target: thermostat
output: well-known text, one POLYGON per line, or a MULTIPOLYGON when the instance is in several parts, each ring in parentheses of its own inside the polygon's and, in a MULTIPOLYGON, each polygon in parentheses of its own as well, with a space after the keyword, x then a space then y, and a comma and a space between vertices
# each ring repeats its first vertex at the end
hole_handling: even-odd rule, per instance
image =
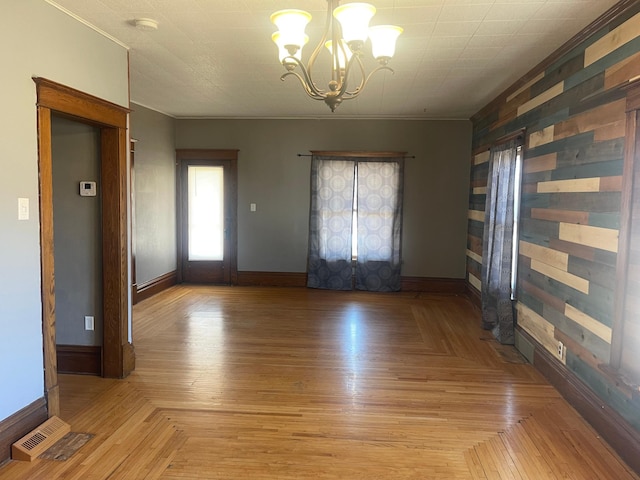
POLYGON ((96 182, 94 181, 81 181, 79 191, 81 196, 96 196, 96 182))

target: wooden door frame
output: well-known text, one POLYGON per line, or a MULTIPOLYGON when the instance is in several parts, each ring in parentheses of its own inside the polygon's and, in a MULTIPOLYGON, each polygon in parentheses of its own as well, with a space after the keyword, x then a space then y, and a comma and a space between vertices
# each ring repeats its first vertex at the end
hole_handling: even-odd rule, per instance
POLYGON ((627 290, 627 273, 631 244, 631 229, 632 225, 634 177, 636 166, 636 159, 640 153, 637 149, 637 145, 640 141, 638 134, 640 127, 638 123, 638 116, 640 116, 640 80, 636 80, 623 87, 626 92, 626 123, 624 161, 622 180, 620 223, 616 270, 616 284, 614 302, 614 316, 612 328, 612 335, 610 365, 616 374, 621 366, 625 319, 625 306, 627 290))
POLYGON ((182 162, 191 160, 220 161, 227 162, 231 179, 229 183, 225 178, 225 187, 231 188, 231 196, 233 200, 233 206, 229 216, 230 222, 227 227, 229 233, 228 240, 230 261, 229 262, 229 283, 236 286, 238 282, 237 261, 237 159, 239 150, 235 149, 176 149, 176 188, 177 262, 177 280, 180 284, 183 280, 182 263, 184 244, 182 231, 184 221, 181 202, 182 194, 182 177, 181 170, 182 162))
POLYGON ((135 363, 133 347, 128 340, 129 317, 128 312, 128 296, 127 175, 127 131, 128 109, 43 78, 34 78, 37 96, 38 151, 42 300, 45 391, 49 416, 59 414, 59 390, 57 374, 56 347, 53 218, 51 127, 52 114, 59 114, 83 123, 99 127, 101 147, 102 233, 103 305, 103 321, 102 372, 105 377, 123 378, 133 370, 135 363))
POLYGON ((131 138, 130 143, 129 174, 129 181, 130 189, 129 193, 130 209, 129 211, 130 215, 129 227, 130 235, 130 252, 131 263, 130 267, 131 271, 131 302, 134 306, 138 301, 138 289, 136 271, 136 239, 135 188, 135 145, 138 140, 131 138))

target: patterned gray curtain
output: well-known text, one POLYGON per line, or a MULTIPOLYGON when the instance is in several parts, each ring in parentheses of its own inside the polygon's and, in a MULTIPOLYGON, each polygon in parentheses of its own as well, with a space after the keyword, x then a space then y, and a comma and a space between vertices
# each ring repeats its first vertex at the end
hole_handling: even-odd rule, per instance
POLYGON ((357 161, 357 242, 356 289, 386 292, 400 290, 402 210, 403 186, 403 158, 380 160, 357 161))
POLYGON ((340 290, 352 290, 352 219, 355 172, 355 161, 330 157, 313 156, 311 166, 311 196, 309 238, 308 278, 307 287, 340 290))
POLYGON ((504 344, 514 344, 514 321, 511 278, 513 249, 514 205, 514 194, 516 178, 516 163, 518 140, 512 140, 492 148, 489 165, 489 174, 485 213, 485 222, 483 244, 482 283, 482 316, 483 328, 491 330, 496 339, 504 344))
POLYGON ((313 155, 311 167, 311 198, 307 287, 341 290, 352 290, 352 242, 357 238, 357 260, 355 270, 355 285, 357 289, 375 291, 400 291, 402 204, 404 158, 369 159, 313 155), (356 218, 358 232, 354 232, 354 189, 357 193, 356 218))

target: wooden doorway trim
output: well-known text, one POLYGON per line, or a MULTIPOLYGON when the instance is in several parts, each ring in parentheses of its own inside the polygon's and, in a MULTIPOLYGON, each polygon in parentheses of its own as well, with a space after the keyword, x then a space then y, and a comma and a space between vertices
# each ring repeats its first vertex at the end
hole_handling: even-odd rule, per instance
POLYGON ((622 357, 624 341, 625 315, 625 306, 627 295, 627 281, 628 269, 631 253, 634 205, 638 200, 634 198, 634 193, 637 189, 636 181, 637 159, 640 154, 640 80, 636 80, 623 87, 626 91, 626 124, 624 162, 622 181, 622 190, 619 237, 616 271, 616 284, 614 302, 614 320, 613 318, 610 364, 616 375, 622 364, 622 357))
POLYGON ((121 378, 129 374, 135 364, 132 345, 128 342, 128 263, 126 182, 128 173, 126 167, 128 109, 42 78, 35 78, 37 99, 39 166, 41 265, 45 382, 45 391, 49 416, 57 415, 59 411, 59 393, 56 354, 53 218, 51 131, 51 118, 53 113, 63 115, 80 122, 97 126, 100 130, 101 156, 103 284, 103 376, 121 378))

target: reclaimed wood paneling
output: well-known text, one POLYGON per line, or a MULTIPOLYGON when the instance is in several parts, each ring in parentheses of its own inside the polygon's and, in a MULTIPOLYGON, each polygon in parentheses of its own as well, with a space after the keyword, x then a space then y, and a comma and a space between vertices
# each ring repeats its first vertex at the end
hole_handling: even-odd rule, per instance
POLYGON ((559 252, 549 248, 523 241, 520 241, 519 246, 519 253, 524 256, 562 270, 566 271, 568 267, 568 263, 569 255, 563 252, 559 252))
POLYGON ((531 268, 536 271, 556 280, 557 280, 563 284, 573 288, 586 294, 589 294, 589 281, 560 269, 551 266, 542 262, 533 259, 531 263, 531 268))
POLYGON ((622 120, 610 124, 599 127, 594 130, 594 141, 599 142, 615 139, 619 138, 624 137, 626 128, 626 122, 622 120))
POLYGON ((529 90, 531 87, 533 85, 543 78, 544 78, 545 74, 544 72, 540 72, 540 73, 522 86, 513 93, 506 98, 507 103, 514 99, 522 93, 529 90))
POLYGON ((600 178, 582 178, 584 179, 566 180, 559 180, 539 183, 537 189, 538 193, 567 192, 595 192, 600 191, 600 178))
POLYGON ((564 82, 560 82, 549 89, 525 103, 517 109, 517 115, 519 116, 530 111, 564 92, 564 82))
POLYGON ((640 52, 631 56, 606 70, 605 75, 605 88, 611 88, 629 81, 636 78, 640 75, 640 52))
POLYGON ((477 262, 481 264, 482 262, 482 257, 476 253, 468 249, 466 251, 467 256, 471 258, 477 262))
POLYGON ((556 140, 595 130, 602 127, 618 122, 624 122, 625 118, 625 109, 626 99, 621 99, 614 102, 602 105, 596 108, 591 109, 583 113, 576 115, 565 121, 556 124, 554 131, 554 139, 556 140))
POLYGON ((469 210, 468 214, 468 218, 479 222, 484 222, 485 218, 485 212, 483 211, 473 210, 469 210))
POLYGON ((542 145, 548 144, 554 140, 555 125, 550 126, 545 128, 538 131, 533 132, 529 135, 529 139, 528 148, 532 149, 542 145))
POLYGON ((523 162, 523 173, 533 173, 547 171, 555 169, 557 164, 557 153, 553 152, 548 154, 535 157, 526 158, 523 162))
POLYGON ((486 150, 474 156, 474 162, 473 160, 474 165, 479 165, 488 162, 490 157, 490 151, 486 150))
MULTIPOLYGON (((479 193, 488 180, 487 155, 482 156, 483 163, 477 163, 478 157, 500 137, 520 129, 526 129, 519 241, 517 322, 551 358, 562 363, 596 392, 620 391, 618 379, 603 373, 611 355, 615 332, 614 324, 619 236, 626 220, 621 215, 624 183, 625 142, 628 136, 628 83, 640 75, 640 2, 627 0, 620 2, 518 82, 474 115, 470 184, 470 210, 474 211, 468 222, 468 239, 467 268, 470 290, 477 293, 480 288, 477 272, 481 257, 484 222, 479 221, 483 208, 479 193), (566 358, 558 358, 557 348, 559 340, 565 344, 566 358)), ((626 416, 640 418, 640 394, 636 394, 635 400, 624 403, 611 396, 609 406, 626 416)), ((627 309, 640 312, 640 270, 633 298, 626 300, 627 309)), ((630 329, 629 338, 637 336, 640 344, 640 326, 630 329)))
POLYGON ((565 315, 601 338, 608 343, 611 343, 611 328, 605 325, 574 307, 566 303, 565 310, 565 315))
POLYGON ((640 13, 636 15, 615 29, 610 32, 585 50, 585 67, 594 63, 608 54, 637 37, 640 36, 640 13))
POLYGON ((550 351, 555 350, 557 343, 554 336, 555 327, 541 316, 522 303, 518 302, 516 306, 516 309, 518 313, 518 325, 521 327, 545 346, 550 351))
POLYGON ((589 220, 589 213, 585 212, 570 210, 547 209, 537 208, 531 208, 531 218, 550 221, 581 224, 588 224, 589 220))
POLYGON ((521 286, 523 290, 539 300, 545 305, 549 305, 553 308, 559 311, 563 310, 565 303, 563 300, 527 281, 522 281, 521 286))
POLYGON ((479 292, 482 290, 481 285, 481 281, 477 276, 470 274, 468 276, 469 283, 479 292))
POLYGON ((618 247, 618 231, 616 230, 590 226, 586 225, 580 225, 565 223, 560 223, 559 234, 559 239, 609 251, 616 252, 618 247))

